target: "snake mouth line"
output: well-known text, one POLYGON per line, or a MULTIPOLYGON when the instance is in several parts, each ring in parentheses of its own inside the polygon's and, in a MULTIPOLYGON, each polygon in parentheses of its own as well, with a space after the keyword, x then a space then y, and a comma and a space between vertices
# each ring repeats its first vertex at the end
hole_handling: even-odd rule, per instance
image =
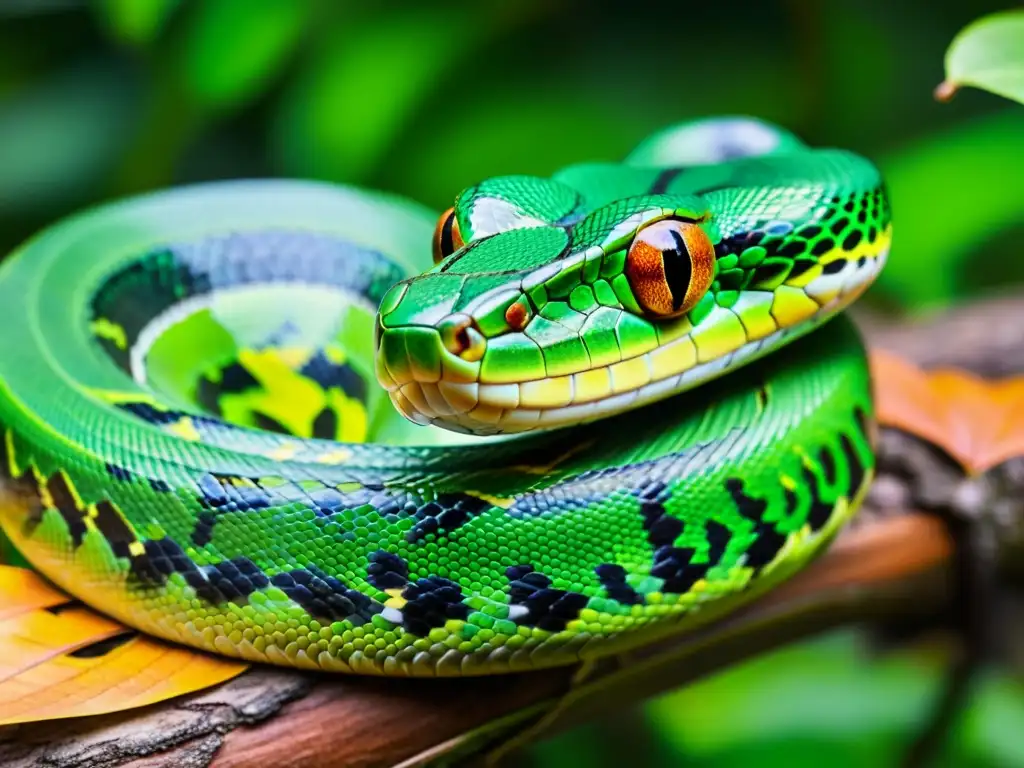
POLYGON ((731 308, 716 307, 701 325, 653 349, 619 361, 562 376, 508 383, 480 382, 478 370, 460 370, 457 359, 451 368, 445 360, 440 376, 420 376, 411 364, 397 379, 378 366, 378 376, 388 390, 394 406, 409 420, 420 425, 435 425, 455 432, 492 435, 552 428, 594 420, 649 403, 692 388, 727 371, 765 355, 793 337, 809 332, 842 310, 866 290, 883 267, 888 254, 888 244, 872 257, 846 263, 842 270, 820 276, 802 288, 788 288, 791 298, 799 294, 803 299, 779 313, 776 303, 779 291, 745 291, 731 308))

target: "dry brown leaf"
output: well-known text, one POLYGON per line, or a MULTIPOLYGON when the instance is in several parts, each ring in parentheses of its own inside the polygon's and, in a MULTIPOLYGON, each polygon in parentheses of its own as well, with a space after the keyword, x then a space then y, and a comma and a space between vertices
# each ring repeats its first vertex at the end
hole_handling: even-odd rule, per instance
POLYGON ((923 439, 941 448, 970 474, 980 474, 1007 460, 1024 454, 1024 377, 987 380, 956 368, 925 371, 896 355, 876 349, 871 355, 878 419, 882 425, 900 429, 923 439))
POLYGON ((35 609, 47 608, 69 602, 71 598, 50 585, 33 572, 26 569, 0 565, 0 622, 2 622, 35 609))
POLYGON ((219 684, 240 674, 249 665, 169 645, 142 635, 77 604, 29 570, 0 565, 0 725, 107 713, 143 706, 219 684))

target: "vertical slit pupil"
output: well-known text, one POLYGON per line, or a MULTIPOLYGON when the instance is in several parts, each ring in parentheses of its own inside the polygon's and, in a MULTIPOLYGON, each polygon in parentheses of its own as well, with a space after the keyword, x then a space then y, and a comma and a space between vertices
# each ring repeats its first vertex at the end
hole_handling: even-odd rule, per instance
POLYGON ((440 238, 440 248, 442 256, 448 256, 454 252, 453 228, 455 220, 455 214, 453 210, 446 219, 442 227, 440 238))
POLYGON ((679 231, 673 228, 670 232, 676 247, 662 251, 663 264, 666 282, 672 296, 673 310, 679 310, 686 296, 692 277, 692 268, 690 256, 684 239, 679 231))

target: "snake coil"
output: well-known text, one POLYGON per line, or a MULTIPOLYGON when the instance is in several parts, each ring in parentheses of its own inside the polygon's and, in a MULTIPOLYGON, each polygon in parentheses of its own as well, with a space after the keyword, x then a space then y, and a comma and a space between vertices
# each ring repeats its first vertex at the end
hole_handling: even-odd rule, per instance
POLYGON ((83 602, 147 633, 243 659, 331 671, 410 676, 481 675, 566 664, 640 644, 720 615, 787 578, 821 550, 853 512, 873 474, 872 399, 864 349, 841 312, 870 285, 890 250, 890 212, 882 180, 871 163, 847 151, 809 149, 783 130, 750 119, 720 118, 675 126, 650 137, 624 163, 575 165, 549 177, 494 177, 462 192, 440 220, 421 207, 380 193, 297 181, 226 182, 173 190, 107 205, 58 223, 23 246, 0 267, 0 526, 37 569, 83 602))

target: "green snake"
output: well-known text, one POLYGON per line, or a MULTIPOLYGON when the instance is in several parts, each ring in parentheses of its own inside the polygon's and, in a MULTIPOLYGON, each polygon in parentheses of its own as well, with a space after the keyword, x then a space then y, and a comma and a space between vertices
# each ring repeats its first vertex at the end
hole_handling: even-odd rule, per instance
POLYGON ((575 164, 548 177, 493 177, 463 191, 443 216, 384 193, 312 182, 273 180, 206 183, 108 204, 61 221, 26 243, 0 266, 0 517, 4 532, 37 570, 84 603, 146 633, 245 660, 329 671, 398 676, 484 675, 570 664, 628 649, 722 615, 794 574, 827 545, 858 504, 873 474, 875 429, 868 364, 858 333, 841 312, 871 284, 890 251, 890 211, 882 179, 872 163, 848 151, 810 148, 782 129, 751 118, 716 118, 675 125, 646 139, 624 162, 575 164))

